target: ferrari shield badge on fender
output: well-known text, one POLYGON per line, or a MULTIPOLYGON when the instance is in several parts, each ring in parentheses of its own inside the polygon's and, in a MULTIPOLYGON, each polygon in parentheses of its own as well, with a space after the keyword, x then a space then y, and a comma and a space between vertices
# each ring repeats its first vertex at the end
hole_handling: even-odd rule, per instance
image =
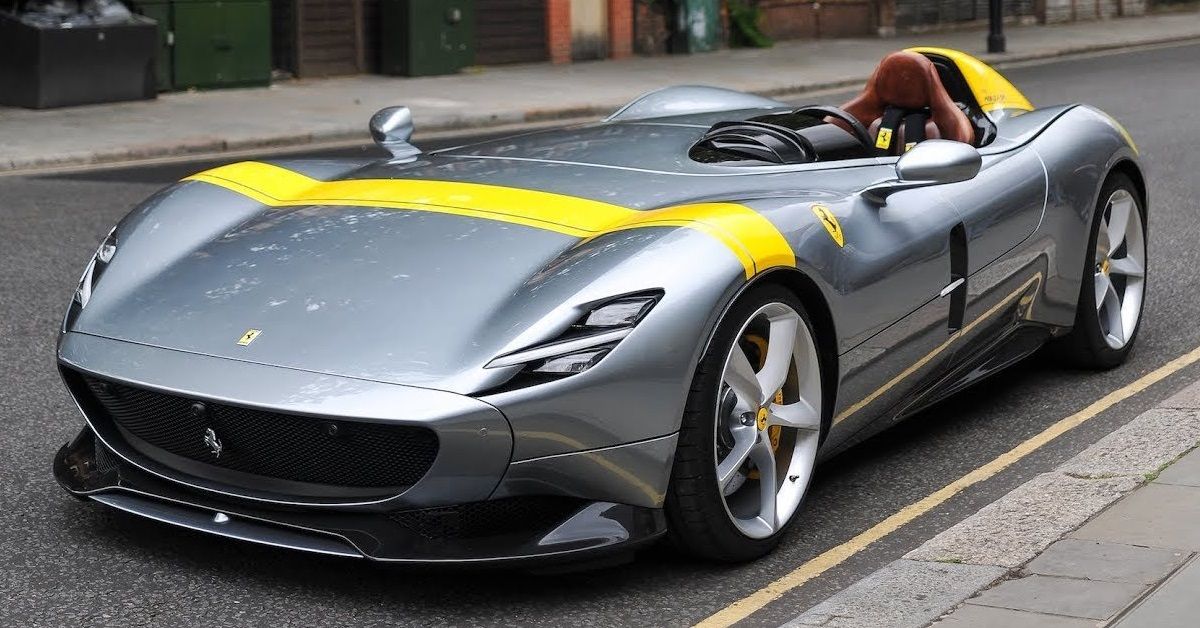
POLYGON ((841 226, 836 217, 825 205, 819 204, 813 204, 811 208, 813 212, 819 219, 834 241, 840 247, 844 247, 844 235, 841 226))
POLYGON ((243 334, 237 342, 237 345, 242 346, 246 346, 250 344, 261 334, 261 330, 257 329, 249 329, 243 334))

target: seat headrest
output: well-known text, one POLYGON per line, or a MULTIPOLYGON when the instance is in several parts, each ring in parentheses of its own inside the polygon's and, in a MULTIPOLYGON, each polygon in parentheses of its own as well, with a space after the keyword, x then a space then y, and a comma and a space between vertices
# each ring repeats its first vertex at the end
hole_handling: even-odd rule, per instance
POLYGON ((930 95, 936 80, 937 87, 941 87, 936 68, 930 60, 920 54, 902 51, 889 54, 883 59, 871 78, 870 83, 878 97, 884 102, 901 108, 916 109, 928 106, 931 100, 930 95))
POLYGON ((920 54, 906 51, 899 51, 887 55, 871 75, 863 91, 855 98, 840 107, 858 119, 869 128, 884 115, 884 111, 888 106, 904 109, 918 109, 929 108, 931 113, 930 128, 936 135, 931 133, 926 136, 970 143, 975 143, 975 131, 968 118, 953 101, 941 81, 937 68, 932 61, 920 54))

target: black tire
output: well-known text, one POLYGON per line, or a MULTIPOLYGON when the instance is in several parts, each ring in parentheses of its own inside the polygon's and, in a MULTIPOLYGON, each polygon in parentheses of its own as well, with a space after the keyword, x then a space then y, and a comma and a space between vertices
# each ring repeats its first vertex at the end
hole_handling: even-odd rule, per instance
MULTIPOLYGON (((1108 370, 1123 364, 1134 346, 1141 325, 1142 311, 1138 315, 1137 325, 1126 343, 1119 349, 1112 348, 1105 340, 1097 314, 1093 277, 1095 266, 1094 262, 1102 215, 1106 208, 1107 202, 1114 192, 1123 189, 1133 197, 1137 211, 1142 219, 1144 240, 1146 236, 1146 214, 1137 188, 1126 174, 1112 172, 1101 189, 1094 212, 1087 249, 1080 292, 1074 324, 1070 333, 1057 339, 1052 346, 1053 353, 1062 363, 1073 367, 1094 370, 1108 370)), ((1143 293, 1142 306, 1144 310, 1145 297, 1143 293)))
POLYGON ((731 307, 718 326, 706 352, 699 362, 686 403, 665 506, 669 529, 668 538, 676 549, 695 557, 726 562, 746 562, 765 555, 777 546, 783 533, 797 517, 793 515, 791 520, 769 537, 756 539, 745 536, 731 520, 719 490, 716 472, 716 402, 726 357, 747 319, 764 305, 774 302, 784 303, 799 313, 810 333, 816 338, 808 313, 793 293, 779 286, 764 285, 749 290, 731 307))

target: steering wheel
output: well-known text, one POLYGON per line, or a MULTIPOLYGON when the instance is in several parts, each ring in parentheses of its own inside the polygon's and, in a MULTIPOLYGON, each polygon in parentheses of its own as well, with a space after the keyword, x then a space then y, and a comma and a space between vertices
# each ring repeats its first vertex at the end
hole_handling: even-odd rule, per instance
POLYGON ((874 142, 866 127, 855 117, 838 107, 822 105, 808 105, 795 110, 793 114, 819 113, 836 119, 844 123, 849 127, 852 134, 868 149, 873 148, 874 142))

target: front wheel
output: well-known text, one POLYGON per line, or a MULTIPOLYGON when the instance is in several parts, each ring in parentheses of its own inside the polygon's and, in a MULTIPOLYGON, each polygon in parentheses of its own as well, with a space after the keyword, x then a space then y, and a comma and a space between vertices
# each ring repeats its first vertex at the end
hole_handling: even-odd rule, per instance
POLYGON ((671 538, 678 547, 696 556, 727 561, 744 561, 759 557, 773 549, 799 509, 814 470, 823 417, 822 376, 813 330, 803 305, 792 293, 776 285, 751 289, 726 313, 696 371, 682 423, 666 506, 671 538))
POLYGON ((1084 368, 1109 369, 1124 362, 1136 339, 1144 301, 1147 260, 1146 232, 1144 224, 1144 210, 1140 205, 1136 188, 1128 177, 1116 172, 1106 182, 1101 191, 1089 241, 1088 256, 1073 331, 1058 342, 1058 354, 1069 363, 1084 368))

